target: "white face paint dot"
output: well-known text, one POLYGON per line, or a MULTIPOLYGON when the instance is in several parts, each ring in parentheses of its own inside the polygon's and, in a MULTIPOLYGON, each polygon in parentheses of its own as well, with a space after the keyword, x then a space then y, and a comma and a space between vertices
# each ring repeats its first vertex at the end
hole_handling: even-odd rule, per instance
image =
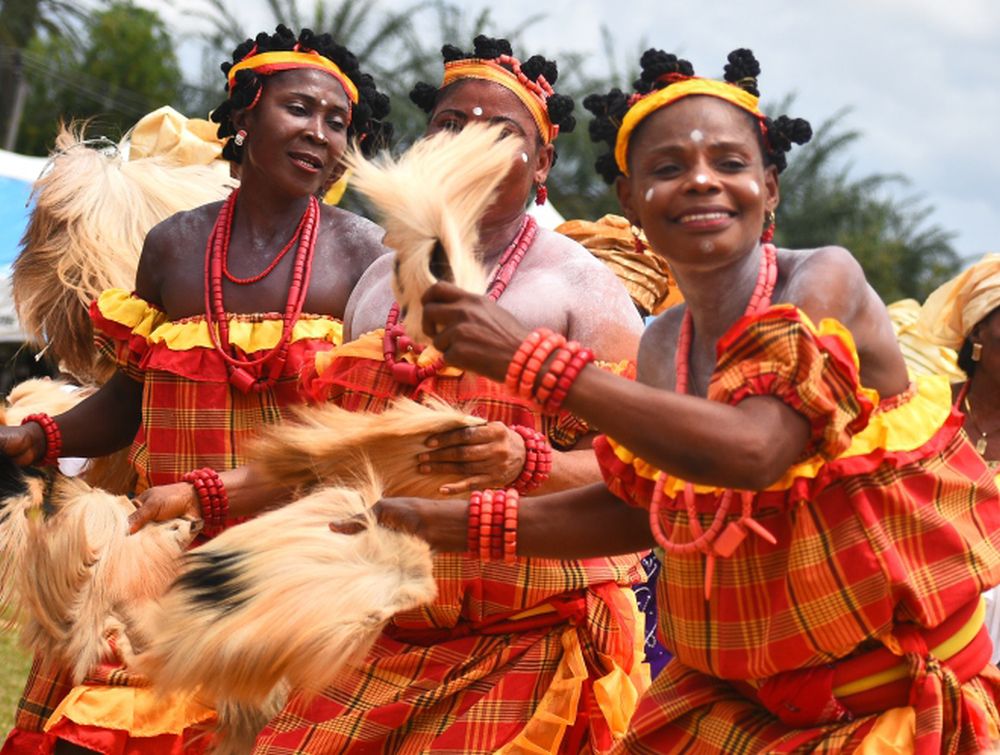
POLYGON ((708 240, 701 242, 700 247, 701 251, 706 253, 710 253, 714 251, 715 247, 714 243, 708 240))
POLYGON ((521 158, 524 163, 528 163, 529 158, 528 157, 527 153, 522 151, 521 156, 521 158))
POLYGON ((760 188, 758 184, 755 180, 751 180, 749 185, 751 190, 754 195, 760 195, 760 188))
POLYGON ((698 174, 695 178, 696 183, 703 185, 707 183, 708 179, 706 175, 702 174, 698 174))
POLYGON ((690 138, 693 142, 698 143, 703 141, 704 137, 703 133, 699 129, 694 129, 690 134, 690 138))
POLYGON ((652 187, 649 187, 645 193, 644 197, 646 202, 648 202, 652 199, 654 191, 652 187))
POLYGON ((483 115, 483 111, 482 107, 477 106, 472 109, 472 111, 473 115, 478 117, 483 115))

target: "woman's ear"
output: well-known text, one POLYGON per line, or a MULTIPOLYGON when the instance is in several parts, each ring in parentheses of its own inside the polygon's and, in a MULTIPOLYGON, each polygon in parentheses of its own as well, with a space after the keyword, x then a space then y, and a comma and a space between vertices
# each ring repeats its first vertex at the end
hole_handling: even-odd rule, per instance
POLYGON ((780 202, 780 192, 778 174, 776 167, 772 165, 765 168, 764 182, 765 194, 765 208, 771 212, 775 212, 780 202))
POLYGON ((636 212, 633 201, 634 198, 631 181, 628 177, 621 175, 616 178, 614 186, 623 214, 629 221, 634 226, 641 228, 641 224, 638 213, 636 212))
POLYGON ((554 147, 551 143, 543 146, 538 150, 533 178, 535 184, 538 185, 544 184, 546 180, 554 162, 554 147))

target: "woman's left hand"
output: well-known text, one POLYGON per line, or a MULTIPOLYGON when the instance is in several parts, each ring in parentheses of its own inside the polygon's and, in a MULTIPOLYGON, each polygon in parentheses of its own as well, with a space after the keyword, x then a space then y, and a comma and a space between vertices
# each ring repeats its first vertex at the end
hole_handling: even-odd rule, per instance
POLYGON ((423 474, 463 475, 464 479, 440 487, 442 495, 457 495, 477 489, 506 487, 518 477, 524 466, 526 455, 524 440, 519 434, 501 422, 490 422, 484 425, 457 429, 429 436, 425 444, 433 450, 418 455, 418 471, 423 474))
POLYGON ((472 371, 496 381, 503 382, 509 364, 519 346, 529 332, 515 317, 485 296, 470 293, 448 282, 438 282, 427 290, 422 298, 423 308, 422 326, 425 333, 433 339, 433 344, 443 355, 448 365, 472 371))

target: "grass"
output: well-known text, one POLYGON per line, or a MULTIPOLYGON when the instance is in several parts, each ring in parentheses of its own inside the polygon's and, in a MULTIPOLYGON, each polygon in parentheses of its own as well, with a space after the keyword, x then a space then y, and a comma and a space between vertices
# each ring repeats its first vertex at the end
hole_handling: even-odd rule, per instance
POLYGON ((0 743, 4 739, 13 725, 15 711, 31 664, 31 657, 19 646, 16 631, 0 632, 0 743))

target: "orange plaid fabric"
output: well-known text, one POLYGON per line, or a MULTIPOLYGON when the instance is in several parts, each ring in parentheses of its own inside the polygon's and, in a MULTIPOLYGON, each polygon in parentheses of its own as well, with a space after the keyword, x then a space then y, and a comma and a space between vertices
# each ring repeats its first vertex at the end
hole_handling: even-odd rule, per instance
MULTIPOLYGON (((326 316, 304 315, 296 326, 283 375, 271 390, 257 394, 243 394, 229 386, 224 360, 213 349, 203 316, 171 322, 161 310, 124 290, 108 290, 90 307, 97 347, 132 378, 143 383, 142 423, 129 455, 139 474, 139 488, 176 482, 191 469, 208 466, 222 471, 245 463, 244 447, 263 425, 283 421, 291 405, 303 403, 297 380, 304 364, 339 343, 341 332, 340 322, 326 316)), ((42 727, 72 685, 67 675, 37 657, 18 707, 14 729, 1 755, 17 752, 15 741, 40 741, 42 727)), ((276 344, 281 327, 280 314, 234 315, 230 319, 231 339, 239 355, 253 357, 276 344)), ((106 666, 96 670, 87 684, 134 685, 134 677, 106 666)))
MULTIPOLYGON (((808 453, 777 484, 755 496, 754 518, 778 539, 774 546, 751 533, 730 557, 717 560, 711 600, 704 600, 704 554, 662 553, 664 576, 658 583, 659 624, 664 643, 675 656, 636 713, 622 752, 749 752, 850 751, 868 735, 883 736, 889 714, 852 717, 847 710, 799 729, 739 692, 740 683, 758 687, 779 673, 825 666, 884 643, 913 667, 911 702, 916 735, 905 744, 905 751, 980 751, 997 732, 997 676, 991 671, 961 683, 946 666, 901 639, 918 637, 916 630, 938 626, 1000 580, 1000 510, 995 482, 961 430, 961 417, 950 407, 950 391, 945 380, 923 381, 904 395, 883 403, 858 383, 858 359, 849 332, 829 320, 817 326, 787 305, 738 323, 721 341, 709 399, 732 404, 754 395, 776 396, 809 419, 813 431, 808 453)), ((594 442, 609 487, 627 502, 647 507, 657 471, 607 437, 594 442)), ((681 543, 692 537, 680 494, 684 481, 666 477, 664 529, 681 543)), ((721 491, 696 485, 699 521, 708 526, 721 491)))
MULTIPOLYGON (((515 563, 485 562, 461 554, 439 554, 434 565, 439 594, 434 604, 398 615, 361 667, 311 701, 297 694, 259 737, 255 753, 482 753, 498 751, 521 735, 545 697, 561 687, 570 649, 579 647, 579 674, 586 677, 570 708, 570 715, 538 749, 511 751, 577 751, 586 741, 599 750, 610 747, 615 735, 601 708, 602 682, 618 673, 635 673, 641 659, 642 632, 635 611, 623 604, 623 588, 643 578, 638 555, 568 562, 525 558, 515 563), (530 630, 483 634, 475 626, 545 604, 550 601, 580 601, 581 615, 530 630)), ((333 355, 319 372, 304 380, 304 388, 315 400, 330 400, 354 411, 383 411, 392 400, 404 396, 418 400, 432 395, 488 420, 543 429, 555 443, 567 448, 588 428, 570 415, 546 419, 529 403, 507 393, 501 384, 452 370, 413 387, 398 384, 382 359, 333 355)), ((380 345, 380 332, 365 337, 380 345)), ((355 345, 345 344, 345 352, 356 351, 355 345)))

